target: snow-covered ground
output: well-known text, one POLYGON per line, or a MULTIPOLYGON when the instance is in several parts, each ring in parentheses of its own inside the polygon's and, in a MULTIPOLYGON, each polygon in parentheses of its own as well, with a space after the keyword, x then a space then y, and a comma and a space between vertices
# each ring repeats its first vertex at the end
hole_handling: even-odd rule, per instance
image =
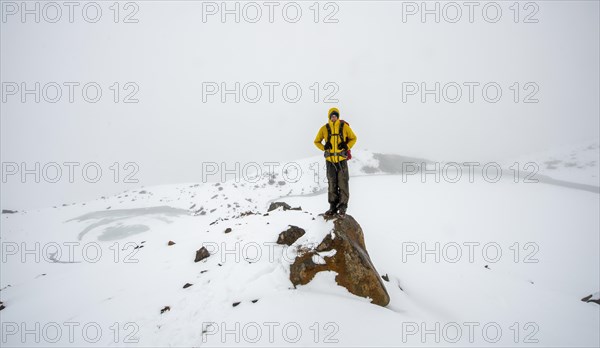
MULTIPOLYGON (((195 183, 141 188, 87 202, 2 215, 0 300, 7 307, 0 312, 2 346, 209 346, 222 345, 417 346, 421 345, 466 346, 598 346, 600 342, 600 305, 582 302, 580 298, 600 291, 599 223, 600 194, 550 183, 516 182, 508 175, 493 184, 476 175, 472 183, 466 176, 455 183, 388 173, 394 158, 357 150, 349 165, 352 177, 349 212, 362 226, 369 255, 380 274, 389 279, 385 284, 392 300, 386 308, 376 306, 336 285, 332 273, 319 273, 311 283, 294 289, 289 279, 289 265, 297 251, 275 244, 278 234, 295 224, 308 232, 296 243, 319 242, 334 226, 317 215, 327 208, 325 173, 321 157, 306 158, 289 167, 289 172, 214 183, 195 183), (266 211, 271 201, 283 201, 303 209, 266 211), (202 245, 211 252, 210 258, 194 263, 196 252, 202 245)), ((575 164, 539 172, 546 176, 578 169, 586 172, 575 182, 598 186, 590 177, 598 177, 598 144, 577 151, 575 164)), ((556 176, 563 181, 577 176, 556 176)))
POLYGON ((555 179, 596 186, 600 186, 600 162, 600 143, 597 141, 588 141, 573 145, 567 145, 526 156, 518 158, 513 161, 505 163, 506 168, 512 165, 516 162, 523 166, 529 162, 535 163, 539 169, 538 173, 555 179))

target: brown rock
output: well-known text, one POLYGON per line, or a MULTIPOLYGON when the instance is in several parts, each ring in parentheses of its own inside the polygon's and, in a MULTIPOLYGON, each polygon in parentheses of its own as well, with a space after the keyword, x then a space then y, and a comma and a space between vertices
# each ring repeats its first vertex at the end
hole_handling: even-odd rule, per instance
POLYGON ((205 247, 203 247, 196 251, 196 254, 194 262, 198 262, 209 257, 211 255, 205 247))
POLYGON ((177 244, 175 242, 171 241, 169 241, 168 244, 168 246, 171 246, 177 244))
POLYGON ((333 271, 337 273, 335 280, 337 284, 344 287, 357 296, 370 298, 372 303, 382 306, 389 304, 390 298, 386 290, 385 286, 370 259, 365 246, 363 232, 360 226, 352 216, 346 215, 347 217, 334 219, 334 230, 324 238, 322 242, 314 249, 303 247, 290 268, 290 280, 295 285, 305 285, 313 279, 316 273, 323 271, 333 271), (331 251, 336 250, 335 255, 324 258, 325 264, 317 264, 313 262, 313 256, 321 252, 331 251))
POLYGON ((290 246, 299 238, 305 234, 305 230, 296 226, 290 225, 289 224, 289 228, 285 231, 281 232, 278 237, 277 244, 287 245, 290 246))
POLYGON ((268 212, 272 211, 280 207, 285 211, 288 210, 301 210, 301 207, 297 207, 293 208, 288 204, 284 202, 272 202, 269 207, 268 210, 268 212))
POLYGON ((167 311, 170 311, 170 307, 169 306, 165 306, 162 310, 161 308, 161 314, 162 314, 167 311))

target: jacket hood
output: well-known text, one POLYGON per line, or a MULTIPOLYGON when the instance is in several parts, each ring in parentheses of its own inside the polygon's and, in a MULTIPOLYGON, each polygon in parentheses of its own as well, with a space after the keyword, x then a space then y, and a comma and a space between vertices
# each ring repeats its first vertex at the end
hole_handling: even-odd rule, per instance
POLYGON ((338 108, 333 107, 329 109, 327 118, 329 122, 331 114, 335 112, 336 113, 338 114, 338 120, 340 117, 340 113, 338 108))

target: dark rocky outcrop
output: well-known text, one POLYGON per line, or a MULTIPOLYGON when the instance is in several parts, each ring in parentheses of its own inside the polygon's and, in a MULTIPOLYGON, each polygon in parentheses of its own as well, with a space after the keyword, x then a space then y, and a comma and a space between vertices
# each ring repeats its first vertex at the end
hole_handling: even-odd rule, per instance
POLYGON ((290 225, 288 229, 287 230, 280 233, 278 237, 277 244, 287 245, 290 246, 299 238, 305 234, 305 230, 301 228, 296 226, 290 225))
POLYGON ((15 210, 13 210, 3 209, 2 212, 2 214, 13 214, 19 212, 15 210))
POLYGON ((211 255, 205 247, 203 247, 196 251, 196 254, 194 262, 198 262, 209 257, 211 255))
POLYGON ((175 242, 171 241, 169 241, 168 244, 168 246, 171 246, 177 244, 175 242))
POLYGON ((284 202, 272 202, 269 207, 268 209, 268 213, 269 212, 276 209, 280 207, 282 207, 284 211, 289 210, 301 210, 301 207, 297 207, 293 208, 288 204, 284 202))
POLYGON ((382 306, 389 304, 390 298, 386 290, 385 286, 371 261, 366 249, 362 228, 351 215, 347 215, 343 218, 334 219, 334 229, 322 241, 316 248, 300 247, 298 255, 290 268, 290 280, 295 286, 308 284, 319 271, 333 271, 337 273, 336 280, 337 284, 344 287, 357 296, 370 298, 372 303, 382 306), (336 250, 333 256, 324 256, 324 263, 315 263, 312 257, 320 253, 336 250))
POLYGON ((590 302, 592 302, 600 305, 600 292, 598 293, 592 294, 585 297, 581 299, 581 301, 589 303, 590 302))

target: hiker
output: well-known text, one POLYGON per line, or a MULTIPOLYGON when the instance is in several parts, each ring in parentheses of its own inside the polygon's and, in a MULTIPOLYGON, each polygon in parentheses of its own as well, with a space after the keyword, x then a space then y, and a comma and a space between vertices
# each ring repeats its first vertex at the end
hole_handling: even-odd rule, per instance
POLYGON ((340 217, 345 216, 349 198, 349 174, 347 160, 351 158, 351 154, 350 150, 356 142, 357 138, 347 122, 340 120, 340 114, 338 108, 331 108, 328 113, 328 123, 321 127, 313 143, 323 152, 326 160, 326 168, 328 183, 328 201, 331 207, 323 214, 327 216, 334 216, 337 212, 340 217), (325 138, 326 144, 321 143, 325 138))

